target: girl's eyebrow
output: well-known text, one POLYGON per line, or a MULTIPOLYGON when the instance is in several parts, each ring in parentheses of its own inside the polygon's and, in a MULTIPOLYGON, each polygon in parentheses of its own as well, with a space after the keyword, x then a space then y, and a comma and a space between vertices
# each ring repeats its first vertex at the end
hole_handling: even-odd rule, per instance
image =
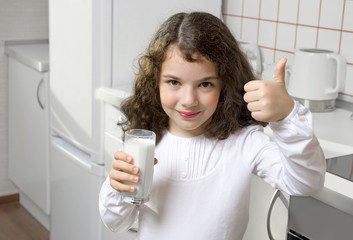
POLYGON ((162 77, 166 78, 179 79, 179 78, 173 75, 162 75, 162 77))
MULTIPOLYGON (((202 78, 197 81, 203 81, 213 80, 217 80, 221 79, 217 76, 207 76, 209 77, 202 78)), ((180 78, 173 75, 166 74, 168 75, 162 75, 163 79, 164 78, 179 79, 180 79, 180 78)))

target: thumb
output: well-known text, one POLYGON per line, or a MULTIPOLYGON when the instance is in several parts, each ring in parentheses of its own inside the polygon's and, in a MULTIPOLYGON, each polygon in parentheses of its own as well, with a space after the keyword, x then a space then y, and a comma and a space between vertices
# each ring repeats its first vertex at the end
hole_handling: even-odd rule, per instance
POLYGON ((287 60, 286 58, 282 58, 277 64, 277 65, 273 79, 273 81, 283 83, 285 83, 285 66, 287 62, 287 60))

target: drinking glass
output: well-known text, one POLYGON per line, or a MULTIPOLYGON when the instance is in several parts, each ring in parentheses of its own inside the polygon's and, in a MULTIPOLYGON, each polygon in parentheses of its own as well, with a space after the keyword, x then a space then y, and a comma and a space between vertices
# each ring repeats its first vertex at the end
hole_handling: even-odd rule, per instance
POLYGON ((124 201, 133 204, 142 204, 148 201, 151 188, 153 180, 154 164, 155 145, 156 137, 155 133, 152 131, 141 129, 132 129, 125 132, 124 148, 124 152, 132 156, 134 165, 140 168, 139 174, 140 180, 138 183, 124 183, 130 185, 134 185, 137 189, 133 192, 123 192, 124 201))

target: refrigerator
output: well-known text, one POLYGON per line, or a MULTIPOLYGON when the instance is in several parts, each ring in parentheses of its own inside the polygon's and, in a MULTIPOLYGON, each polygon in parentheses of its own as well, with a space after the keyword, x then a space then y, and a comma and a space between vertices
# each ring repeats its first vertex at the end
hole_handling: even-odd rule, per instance
POLYGON ((98 210, 98 196, 101 185, 107 176, 110 163, 104 160, 114 158, 105 156, 104 148, 105 144, 104 140, 105 104, 98 96, 97 92, 103 87, 108 88, 120 89, 124 86, 132 84, 137 56, 144 50, 156 29, 168 16, 175 12, 182 11, 201 10, 210 12, 217 16, 221 16, 221 0, 175 0, 171 1, 155 0, 146 1, 100 0, 49 0, 49 59, 51 67, 49 81, 50 149, 50 201, 51 211, 50 240, 78 240, 83 239, 87 240, 132 239, 136 236, 136 232, 114 233, 110 232, 101 221, 98 210))

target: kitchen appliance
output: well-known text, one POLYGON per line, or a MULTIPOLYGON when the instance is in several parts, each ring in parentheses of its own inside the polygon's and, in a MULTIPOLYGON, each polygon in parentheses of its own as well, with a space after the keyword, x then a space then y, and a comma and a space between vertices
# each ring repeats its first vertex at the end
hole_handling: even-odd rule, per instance
POLYGON ((321 112, 332 111, 335 107, 335 101, 338 96, 338 92, 343 90, 345 78, 346 78, 346 61, 344 57, 333 52, 333 51, 323 49, 303 48, 295 51, 292 69, 290 72, 290 76, 288 84, 288 91, 290 95, 307 107, 313 112, 321 112))
MULTIPOLYGON (((89 239, 93 240, 122 239, 126 240, 135 238, 136 233, 128 232, 118 234, 110 232, 101 222, 98 210, 98 198, 100 187, 107 175, 107 171, 113 158, 112 152, 105 152, 107 142, 104 135, 105 123, 105 111, 104 104, 97 95, 101 87, 113 87, 118 89, 124 85, 132 85, 134 70, 132 66, 134 59, 141 53, 156 29, 167 16, 178 11, 204 10, 212 13, 218 17, 221 13, 221 1, 183 0, 166 1, 158 0, 132 2, 120 0, 92 0, 88 1, 70 0, 49 0, 49 13, 50 60, 51 66, 49 95, 50 93, 50 129, 51 133, 50 154, 51 217, 50 234, 50 240, 89 239)), ((118 145, 115 150, 119 149, 118 145)))
MULTIPOLYGON (((291 196, 290 199, 288 226, 288 232, 287 239, 292 240, 303 239, 301 240, 312 239, 328 240, 337 239, 351 239, 353 235, 353 212, 347 212, 325 203, 313 197, 303 197, 291 196)), ((347 154, 349 155, 340 156, 326 159, 327 165, 327 172, 331 173, 339 177, 341 177, 349 181, 353 181, 352 175, 353 173, 353 154, 347 154)))

